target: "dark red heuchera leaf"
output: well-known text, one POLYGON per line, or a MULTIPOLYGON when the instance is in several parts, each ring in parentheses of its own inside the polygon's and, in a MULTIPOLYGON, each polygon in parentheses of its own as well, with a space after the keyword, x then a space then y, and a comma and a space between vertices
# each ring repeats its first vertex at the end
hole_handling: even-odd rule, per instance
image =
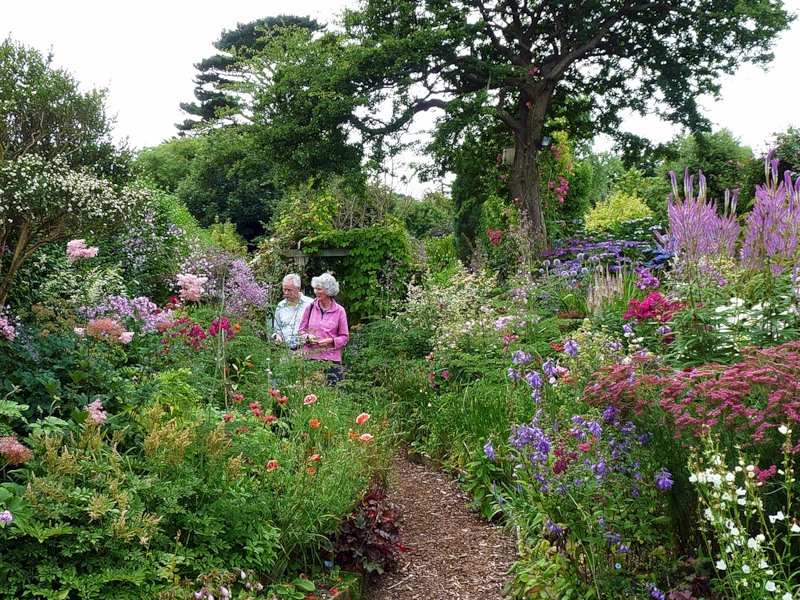
POLYGON ((394 569, 400 554, 406 551, 406 547, 401 543, 401 530, 397 507, 377 484, 373 483, 351 516, 340 525, 334 549, 336 561, 341 566, 360 572, 382 573, 394 569))

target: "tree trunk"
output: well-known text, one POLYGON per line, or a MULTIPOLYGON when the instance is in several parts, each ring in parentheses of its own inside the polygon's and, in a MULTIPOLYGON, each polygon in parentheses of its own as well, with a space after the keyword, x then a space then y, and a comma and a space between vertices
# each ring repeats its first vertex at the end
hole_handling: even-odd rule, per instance
POLYGON ((547 247, 547 232, 543 217, 540 188, 540 176, 536 160, 538 151, 533 140, 525 140, 523 136, 517 136, 514 164, 512 168, 509 188, 512 196, 520 208, 520 230, 527 238, 533 257, 538 257, 547 247))

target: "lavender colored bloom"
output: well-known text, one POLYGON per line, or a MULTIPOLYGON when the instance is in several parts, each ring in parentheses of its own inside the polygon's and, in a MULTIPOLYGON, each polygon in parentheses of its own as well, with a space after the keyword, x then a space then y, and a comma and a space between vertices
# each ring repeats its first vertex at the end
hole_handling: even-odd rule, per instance
POLYGON ((628 553, 630 550, 628 545, 623 543, 622 545, 621 543, 617 551, 619 553, 628 553))
POLYGON ((564 529, 557 524, 552 522, 548 519, 545 524, 545 526, 550 532, 555 534, 559 534, 559 535, 564 533, 564 529))
POLYGON ((657 330, 658 333, 663 336, 668 334, 671 332, 671 328, 667 325, 661 325, 657 330))
POLYGON ((577 356, 578 354, 579 347, 576 341, 570 340, 565 343, 564 348, 564 353, 570 356, 577 356))
POLYGON ((487 439, 487 441, 483 448, 486 455, 490 460, 495 460, 496 456, 495 451, 492 445, 491 439, 487 439))
POLYGON ((517 350, 512 353, 512 364, 521 364, 525 363, 530 362, 532 358, 530 354, 521 350, 517 350))
POLYGON ((537 404, 541 401, 541 392, 539 388, 534 388, 531 393, 531 399, 532 397, 537 404))
POLYGON ((624 333, 628 335, 632 335, 633 334, 633 330, 631 325, 629 324, 624 324, 622 328, 624 333))
POLYGON ((528 373, 525 377, 526 380, 532 388, 541 388, 543 384, 542 379, 538 372, 535 371, 528 373))
POLYGON ((508 372, 507 372, 509 377, 517 381, 520 377, 516 370, 512 367, 508 368, 508 372))
POLYGON ((615 423, 620 411, 610 404, 604 411, 602 416, 604 421, 611 423, 615 423))
POLYGON ((606 531, 605 534, 606 537, 611 544, 615 544, 619 543, 621 538, 619 534, 615 532, 611 531, 606 531))
POLYGON ((673 486, 674 482, 670 473, 666 468, 662 468, 655 476, 655 481, 657 486, 659 490, 664 491, 669 490, 673 486))
POLYGON ((593 435, 598 437, 602 435, 602 427, 598 422, 593 420, 587 423, 587 428, 589 432, 593 435))
POLYGON ((647 583, 645 586, 646 590, 650 593, 651 598, 658 600, 666 600, 666 593, 657 588, 654 583, 647 583))
POLYGON ((0 523, 5 524, 9 524, 13 521, 13 517, 10 511, 6 510, 4 510, 4 511, 0 513, 0 523))
POLYGON ((550 360, 548 360, 542 365, 542 369, 545 375, 549 376, 549 377, 557 375, 557 365, 550 360))

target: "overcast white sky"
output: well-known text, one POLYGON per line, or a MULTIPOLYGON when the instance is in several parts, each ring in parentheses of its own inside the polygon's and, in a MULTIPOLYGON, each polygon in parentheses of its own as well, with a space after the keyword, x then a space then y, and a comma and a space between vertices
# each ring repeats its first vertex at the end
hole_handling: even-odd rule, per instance
MULTIPOLYGON (((178 103, 193 100, 194 64, 216 52, 212 45, 223 30, 264 17, 284 14, 309 15, 321 21, 330 21, 349 0, 229 0, 210 5, 191 0, 140 0, 136 2, 111 2, 103 0, 0 0, 0 36, 11 38, 45 52, 52 49, 55 64, 68 70, 86 88, 107 87, 109 112, 116 115, 115 139, 127 138, 133 148, 156 146, 176 134, 174 124, 185 119, 178 103)), ((775 48, 776 59, 767 72, 750 66, 742 67, 737 75, 724 81, 721 102, 704 102, 708 114, 717 127, 730 129, 741 141, 759 152, 765 149, 772 133, 783 131, 790 125, 800 126, 800 95, 797 91, 798 61, 800 54, 800 22, 795 22, 792 30, 784 33, 775 48)), ((626 124, 626 129, 660 140, 671 138, 673 130, 649 120, 630 119, 626 124)), ((787 0, 786 4, 793 12, 800 12, 800 0, 787 0)))

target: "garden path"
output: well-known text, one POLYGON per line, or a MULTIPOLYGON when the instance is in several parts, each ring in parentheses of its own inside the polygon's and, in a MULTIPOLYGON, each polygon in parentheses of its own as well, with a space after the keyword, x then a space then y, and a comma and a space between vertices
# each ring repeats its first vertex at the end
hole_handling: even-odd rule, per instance
POLYGON ((470 499, 448 476, 427 466, 413 462, 402 451, 396 458, 393 486, 390 490, 390 497, 399 508, 403 524, 403 542, 409 549, 401 557, 396 571, 382 575, 373 580, 364 596, 364 600, 500 600, 502 587, 509 577, 506 573, 516 558, 516 546, 513 538, 499 527, 488 523, 467 506, 470 499))

